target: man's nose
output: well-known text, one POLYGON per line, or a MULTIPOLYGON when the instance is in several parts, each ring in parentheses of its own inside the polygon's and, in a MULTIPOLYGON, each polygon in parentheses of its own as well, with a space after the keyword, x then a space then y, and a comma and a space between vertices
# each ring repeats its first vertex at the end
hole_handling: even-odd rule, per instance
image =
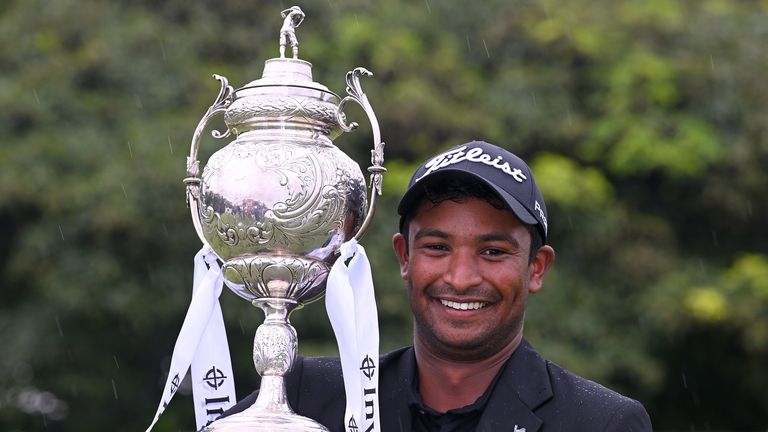
POLYGON ((460 250, 455 250, 451 255, 448 268, 446 269, 443 277, 445 282, 457 290, 462 290, 479 285, 483 279, 478 265, 477 258, 473 252, 460 250))

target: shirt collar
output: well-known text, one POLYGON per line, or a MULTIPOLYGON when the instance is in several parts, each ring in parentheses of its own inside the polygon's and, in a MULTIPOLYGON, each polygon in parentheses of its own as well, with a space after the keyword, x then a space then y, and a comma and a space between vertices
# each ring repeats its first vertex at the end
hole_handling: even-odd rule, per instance
MULTIPOLYGON (((411 351, 411 360, 413 367, 408 368, 408 380, 411 384, 409 393, 407 391, 408 405, 412 413, 418 411, 425 411, 438 416, 440 413, 425 404, 419 391, 419 382, 417 370, 417 364, 415 360, 415 351, 411 351)), ((474 411, 482 413, 485 408, 496 385, 503 373, 509 363, 509 359, 507 359, 497 373, 483 394, 471 404, 466 406, 448 410, 448 413, 459 414, 467 414, 474 411)))

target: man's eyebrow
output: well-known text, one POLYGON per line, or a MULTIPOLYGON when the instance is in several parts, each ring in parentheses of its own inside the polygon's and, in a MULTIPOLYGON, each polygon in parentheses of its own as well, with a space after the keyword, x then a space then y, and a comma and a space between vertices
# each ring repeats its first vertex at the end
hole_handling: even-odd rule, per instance
POLYGON ((519 248, 520 244, 518 240, 512 236, 505 233, 490 233, 479 236, 479 241, 486 242, 501 241, 510 243, 513 247, 519 248))
POLYGON ((424 237, 436 237, 446 239, 450 237, 450 235, 440 230, 436 229, 424 229, 419 231, 414 235, 414 240, 418 240, 424 237))
MULTIPOLYGON (((509 243, 514 247, 518 248, 521 246, 519 241, 514 237, 505 233, 488 233, 478 237, 478 241, 483 242, 489 242, 500 241, 509 243)), ((449 239, 452 235, 437 229, 425 229, 417 231, 414 237, 414 241, 418 240, 425 237, 435 237, 443 239, 449 239)))

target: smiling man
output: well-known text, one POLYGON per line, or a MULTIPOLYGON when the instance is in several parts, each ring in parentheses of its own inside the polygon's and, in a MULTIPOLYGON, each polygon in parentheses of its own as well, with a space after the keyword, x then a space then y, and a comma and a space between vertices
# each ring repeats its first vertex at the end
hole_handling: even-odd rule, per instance
MULTIPOLYGON (((485 142, 471 142, 453 148, 427 161, 417 169, 399 206, 400 232, 392 238, 414 315, 414 346, 384 358, 399 366, 386 368, 410 377, 404 389, 408 406, 395 411, 403 414, 398 421, 416 431, 650 431, 652 426, 642 404, 578 376, 542 358, 523 337, 524 312, 528 295, 539 291, 556 254, 547 243, 548 222, 544 200, 526 163, 510 152, 485 142)), ((385 365, 382 361, 382 382, 386 379, 385 365)))
MULTIPOLYGON (((413 345, 382 356, 379 366, 379 402, 382 432, 467 432, 472 431, 495 432, 585 432, 600 431, 625 432, 653 430, 647 413, 640 403, 572 373, 541 357, 523 336, 525 308, 528 296, 542 289, 545 276, 554 261, 555 251, 547 243, 548 222, 545 203, 527 164, 512 153, 488 143, 475 141, 458 146, 427 160, 416 170, 398 207, 401 228, 392 241, 407 288, 414 319, 413 345)), ((335 431, 343 431, 344 393, 338 358, 299 358, 286 380, 290 405, 301 415, 311 417, 335 431)), ((256 392, 237 405, 229 414, 252 405, 256 392)))

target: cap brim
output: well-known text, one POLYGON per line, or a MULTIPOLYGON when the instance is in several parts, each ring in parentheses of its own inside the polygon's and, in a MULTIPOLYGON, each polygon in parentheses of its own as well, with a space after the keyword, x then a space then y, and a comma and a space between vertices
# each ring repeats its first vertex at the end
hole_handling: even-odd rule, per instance
POLYGON ((422 191, 418 186, 428 182, 432 182, 442 177, 453 177, 458 176, 468 177, 481 183, 487 186, 497 194, 507 205, 514 214, 523 222, 527 224, 534 225, 539 224, 538 220, 513 196, 471 171, 453 168, 447 168, 427 176, 421 179, 408 189, 401 199, 398 205, 398 214, 404 216, 420 199, 422 195, 422 191))

